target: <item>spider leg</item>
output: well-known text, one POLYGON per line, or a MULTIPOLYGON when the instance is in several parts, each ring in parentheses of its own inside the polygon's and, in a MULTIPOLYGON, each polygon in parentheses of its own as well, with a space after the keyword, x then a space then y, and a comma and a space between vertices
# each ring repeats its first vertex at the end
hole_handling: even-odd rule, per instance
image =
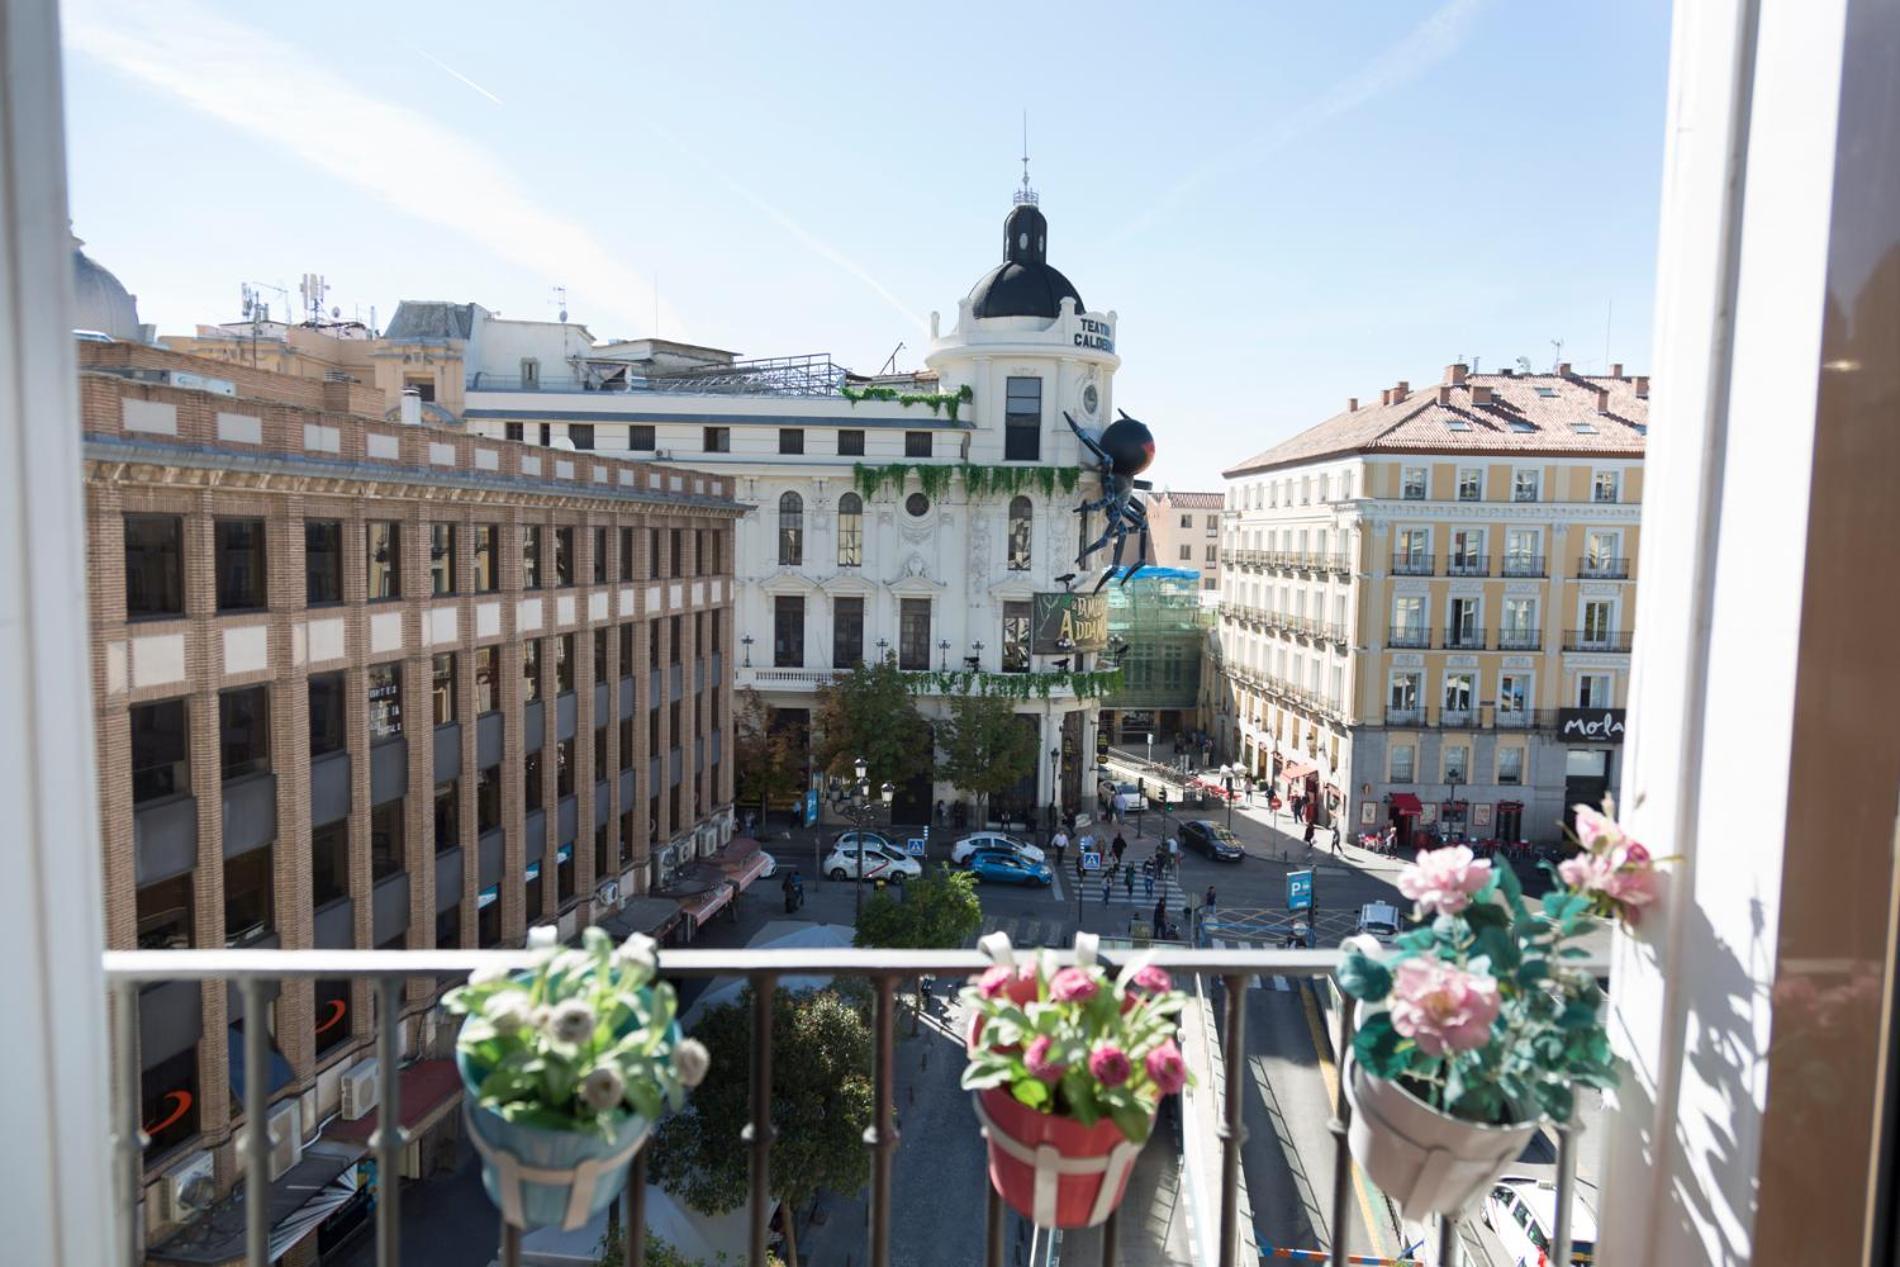
POLYGON ((1085 502, 1075 508, 1075 513, 1084 514, 1097 510, 1101 510, 1107 508, 1112 500, 1108 495, 1085 502))
POLYGON ((1089 556, 1106 545, 1114 534, 1116 522, 1111 515, 1101 535, 1078 554, 1076 561, 1078 566, 1082 565, 1089 556))
MULTIPOLYGON (((1148 557, 1150 549, 1150 532, 1145 513, 1139 513, 1138 517, 1139 531, 1139 546, 1138 557, 1144 559, 1148 557)), ((1125 575, 1121 585, 1125 588, 1131 576, 1125 575)))
MULTIPOLYGON (((1122 558, 1127 539, 1127 524, 1118 518, 1112 521, 1110 531, 1114 537, 1114 551, 1111 563, 1098 581, 1094 592, 1099 592, 1122 565, 1122 558)), ((1126 577, 1122 582, 1126 585, 1126 577)))
POLYGON ((1113 471, 1113 462, 1109 454, 1079 426, 1068 412, 1064 411, 1063 416, 1078 439, 1097 461, 1105 478, 1113 471))

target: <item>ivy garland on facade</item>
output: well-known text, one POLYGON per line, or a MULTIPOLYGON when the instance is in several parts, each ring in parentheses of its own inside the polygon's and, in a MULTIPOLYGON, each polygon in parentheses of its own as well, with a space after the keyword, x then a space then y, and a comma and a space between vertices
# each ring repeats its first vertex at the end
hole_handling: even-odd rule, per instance
POLYGON ((1102 697, 1119 688, 1122 680, 1121 669, 1082 672, 1058 671, 1003 673, 962 670, 938 670, 908 671, 903 675, 912 693, 922 695, 977 695, 1026 700, 1032 698, 1046 701, 1055 691, 1067 687, 1079 699, 1102 697))
POLYGON ((1053 496, 1058 488, 1066 495, 1075 492, 1082 472, 1076 467, 985 465, 961 462, 955 466, 900 462, 880 465, 854 464, 854 486, 867 498, 875 496, 882 487, 889 485, 895 494, 901 494, 908 476, 915 475, 925 493, 935 500, 948 488, 953 478, 961 478, 967 495, 973 498, 985 495, 1008 496, 1036 489, 1046 496, 1053 496))
POLYGON ((944 411, 952 422, 957 421, 960 405, 973 402, 973 389, 967 384, 955 392, 902 392, 893 387, 879 386, 856 388, 840 385, 839 392, 852 406, 864 400, 895 401, 906 408, 919 404, 927 406, 934 415, 944 411))

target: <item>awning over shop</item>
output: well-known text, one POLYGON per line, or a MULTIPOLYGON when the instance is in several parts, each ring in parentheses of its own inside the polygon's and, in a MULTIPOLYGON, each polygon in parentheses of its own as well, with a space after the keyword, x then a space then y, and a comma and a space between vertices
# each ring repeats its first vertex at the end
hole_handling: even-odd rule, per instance
MULTIPOLYGON (((398 1084, 400 1096, 399 1114, 403 1128, 412 1137, 432 1127, 461 1102, 463 1087, 460 1074, 451 1060, 418 1061, 400 1071, 398 1084)), ((378 1126, 379 1113, 373 1112, 359 1119, 334 1121, 324 1132, 324 1139, 366 1143, 378 1126)))
POLYGON ((626 899, 621 908, 610 917, 601 921, 599 926, 617 940, 622 940, 635 933, 642 933, 660 940, 682 919, 684 913, 677 899, 637 896, 626 899))
POLYGON ((693 919, 696 927, 701 926, 728 903, 735 890, 731 884, 721 884, 705 892, 679 899, 679 905, 686 915, 693 919))
MULTIPOLYGON (((354 1166, 365 1150, 358 1143, 332 1142, 325 1138, 306 1146, 299 1162, 269 1186, 267 1201, 271 1233, 267 1255, 274 1262, 312 1232, 322 1220, 351 1197, 355 1189, 354 1166)), ((148 1261, 190 1264, 222 1264, 245 1256, 245 1221, 244 1190, 241 1183, 208 1211, 147 1252, 148 1261)))
POLYGON ((758 841, 749 837, 736 837, 711 858, 741 892, 764 873, 767 865, 767 859, 758 841))
POLYGON ((1496 804, 1499 811, 1512 811, 1521 812, 1523 808, 1522 802, 1516 801, 1501 801, 1496 804))
POLYGON ((1411 793, 1403 792, 1390 793, 1390 802, 1392 809, 1402 815, 1416 816, 1422 813, 1422 804, 1417 796, 1411 793))
POLYGON ((1281 777, 1289 782, 1302 778, 1318 770, 1316 763, 1304 761, 1292 761, 1282 767, 1281 777))
POLYGON ((1445 800, 1441 807, 1444 812, 1462 814, 1468 810, 1468 802, 1464 800, 1445 800))

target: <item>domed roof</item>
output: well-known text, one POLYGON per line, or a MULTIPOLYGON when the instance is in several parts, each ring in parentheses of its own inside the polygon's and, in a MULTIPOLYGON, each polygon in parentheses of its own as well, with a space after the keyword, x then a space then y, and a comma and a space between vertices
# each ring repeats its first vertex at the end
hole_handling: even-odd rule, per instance
POLYGON ((83 243, 74 236, 72 243, 75 305, 74 310, 74 329, 101 332, 117 340, 139 342, 141 335, 136 300, 110 271, 89 258, 82 249, 83 243))
POLYGON ((1051 319, 1059 316, 1062 298, 1074 298, 1077 311, 1087 310, 1076 288, 1062 273, 1046 262, 1047 221, 1035 204, 1024 202, 1014 207, 1005 222, 1005 261, 984 275, 970 292, 972 315, 977 318, 1027 316, 1051 319))

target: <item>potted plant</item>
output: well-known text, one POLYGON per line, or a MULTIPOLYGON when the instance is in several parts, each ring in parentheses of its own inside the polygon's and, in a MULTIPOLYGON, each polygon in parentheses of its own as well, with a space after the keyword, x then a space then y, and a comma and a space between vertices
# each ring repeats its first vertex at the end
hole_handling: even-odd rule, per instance
POLYGON ((631 1157, 669 1105, 676 1110, 705 1074, 709 1056, 702 1044, 679 1036, 673 987, 656 979, 657 955, 653 940, 638 934, 617 948, 605 931, 589 927, 580 950, 559 950, 551 927, 532 930, 528 945, 540 951, 534 968, 522 974, 482 969, 442 1000, 446 1011, 467 1017, 458 1036, 456 1059, 466 1087, 471 1135, 483 1162, 485 1187, 509 1223, 522 1229, 583 1226, 623 1190, 631 1157))
POLYGON ((1615 822, 1607 799, 1603 813, 1576 806, 1578 852, 1551 871, 1556 887, 1535 904, 1527 902, 1514 872, 1477 858, 1463 845, 1423 852, 1402 871, 1397 885, 1416 905, 1415 918, 1430 922, 1401 935, 1389 952, 1367 937, 1351 938, 1336 977, 1342 990, 1367 1005, 1349 1055, 1350 1147, 1366 1174, 1412 1218, 1455 1213, 1518 1156, 1542 1120, 1569 1121, 1577 1086, 1612 1087, 1616 1080, 1595 977, 1574 965, 1589 953, 1574 943, 1603 917, 1633 923, 1659 893, 1655 860, 1615 822))
POLYGON ((1162 969, 1138 958, 1112 978, 1097 960, 1097 937, 1077 934, 1075 966, 1057 967, 1049 953, 1016 960, 1006 934, 997 933, 979 942, 994 964, 961 993, 972 1017, 962 1087, 970 1090, 988 1147, 990 1181, 1010 1206, 1040 1227, 1069 1228, 1098 1225, 1120 1203, 1135 1158, 1151 1133, 1160 1099, 1182 1089, 1189 1077, 1174 1035, 1185 998, 1162 969))

